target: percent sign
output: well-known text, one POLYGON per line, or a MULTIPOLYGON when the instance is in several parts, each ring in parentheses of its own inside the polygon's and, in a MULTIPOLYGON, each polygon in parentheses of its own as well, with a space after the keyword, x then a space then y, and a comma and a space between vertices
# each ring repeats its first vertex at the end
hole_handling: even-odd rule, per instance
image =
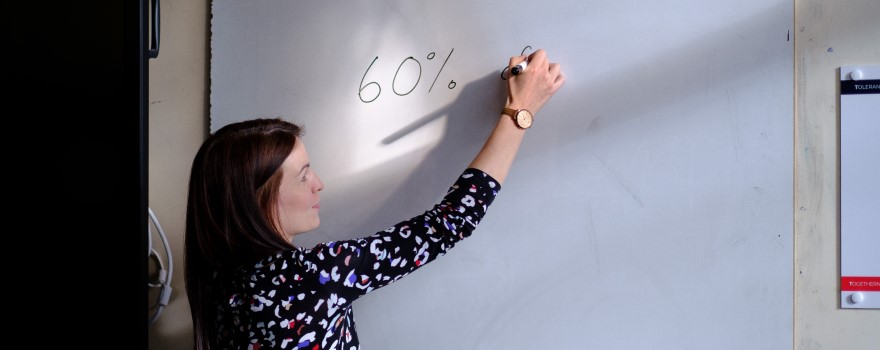
MULTIPOLYGON (((395 73, 392 83, 392 90, 399 96, 404 96, 410 94, 416 87, 420 81, 422 70, 421 64, 418 60, 411 56, 403 60, 395 73), (397 77, 404 65, 406 63, 411 60, 416 63, 418 67, 418 75, 416 80, 411 89, 403 93, 398 92, 395 84, 397 77)), ((362 102, 367 103, 375 101, 381 93, 381 85, 377 82, 370 82, 364 85, 364 79, 371 68, 378 58, 378 56, 376 56, 367 69, 361 81, 358 95, 362 102), (377 93, 372 99, 366 100, 363 95, 365 89, 373 84, 377 89, 377 93)), ((429 88, 428 92, 431 92, 436 81, 455 49, 453 48, 443 63, 429 88)), ((447 85, 448 89, 454 89, 457 83, 453 80, 450 80, 449 84, 447 85)), ((432 52, 427 55, 427 60, 432 60, 435 56, 435 52, 432 52)))

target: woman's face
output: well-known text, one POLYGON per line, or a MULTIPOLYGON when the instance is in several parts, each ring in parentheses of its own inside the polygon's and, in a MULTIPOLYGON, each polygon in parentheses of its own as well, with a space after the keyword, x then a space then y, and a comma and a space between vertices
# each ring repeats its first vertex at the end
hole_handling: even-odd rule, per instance
POLYGON ((295 235, 312 230, 318 227, 320 223, 319 213, 320 205, 320 199, 319 192, 323 189, 324 184, 315 172, 311 169, 307 152, 303 143, 298 138, 293 150, 282 165, 282 180, 279 190, 277 206, 278 219, 284 234, 290 242, 295 235))

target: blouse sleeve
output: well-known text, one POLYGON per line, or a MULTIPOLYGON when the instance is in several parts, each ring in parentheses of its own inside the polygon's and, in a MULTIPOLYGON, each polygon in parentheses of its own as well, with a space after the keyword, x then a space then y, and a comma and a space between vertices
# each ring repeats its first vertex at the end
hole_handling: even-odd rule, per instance
POLYGON ((314 276, 327 292, 334 293, 351 301, 362 295, 395 281, 444 254, 458 242, 469 236, 479 223, 500 189, 500 184, 488 174, 476 169, 468 168, 460 176, 441 201, 425 212, 365 238, 325 243, 303 251, 303 256, 306 269, 315 272, 314 276))

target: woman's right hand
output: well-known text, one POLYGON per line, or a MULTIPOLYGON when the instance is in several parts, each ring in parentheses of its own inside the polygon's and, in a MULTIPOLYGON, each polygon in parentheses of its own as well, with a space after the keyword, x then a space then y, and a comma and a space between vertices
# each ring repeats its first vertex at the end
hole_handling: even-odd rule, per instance
POLYGON ((564 85, 565 77, 562 73, 560 65, 549 61, 545 50, 540 49, 527 56, 514 56, 509 59, 509 69, 527 59, 526 68, 518 75, 512 75, 507 79, 508 89, 508 96, 505 107, 515 109, 527 109, 535 115, 553 95, 564 85))
MULTIPOLYGON (((508 95, 505 107, 513 109, 528 109, 534 116, 544 105, 561 87, 564 83, 565 79, 559 64, 548 62, 545 51, 540 49, 528 56, 514 56, 510 58, 508 70, 526 59, 530 60, 525 69, 520 74, 508 77, 508 95)), ((521 144, 526 130, 517 126, 506 114, 498 113, 501 117, 483 147, 471 163, 470 167, 482 170, 503 184, 521 144)))

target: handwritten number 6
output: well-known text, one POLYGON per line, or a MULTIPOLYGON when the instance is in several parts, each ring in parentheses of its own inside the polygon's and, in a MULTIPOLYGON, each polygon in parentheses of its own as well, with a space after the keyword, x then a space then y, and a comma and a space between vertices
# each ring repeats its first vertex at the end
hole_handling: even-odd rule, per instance
POLYGON ((367 103, 373 102, 378 98, 381 93, 381 86, 376 82, 371 82, 364 85, 364 80, 367 74, 372 66, 378 58, 377 55, 368 67, 363 76, 361 81, 359 90, 358 95, 362 102, 367 103), (378 90, 375 96, 371 99, 365 100, 362 94, 364 89, 373 84, 375 84, 378 90))

